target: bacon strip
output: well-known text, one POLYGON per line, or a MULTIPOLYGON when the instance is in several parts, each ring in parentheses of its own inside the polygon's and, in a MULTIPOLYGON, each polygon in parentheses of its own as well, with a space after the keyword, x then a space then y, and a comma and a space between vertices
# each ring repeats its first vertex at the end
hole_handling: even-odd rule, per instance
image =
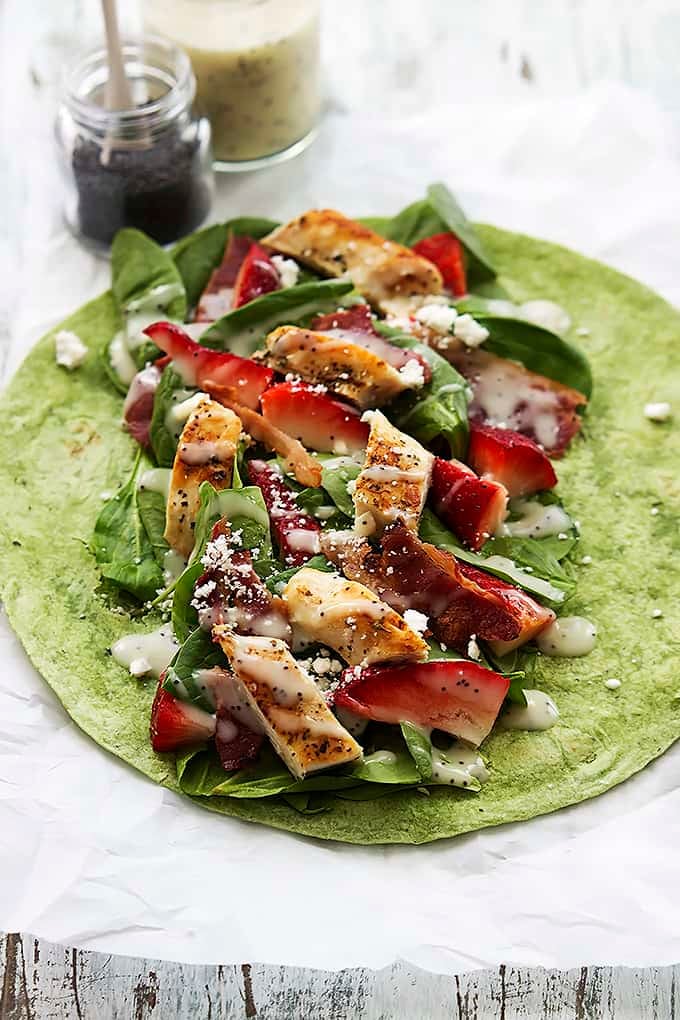
POLYGON ((261 442, 284 459, 288 470, 292 472, 299 483, 304 486, 316 488, 321 486, 322 472, 320 463, 305 450, 301 443, 280 430, 260 414, 244 406, 235 399, 237 395, 231 387, 223 386, 210 379, 204 379, 202 385, 212 397, 236 413, 241 420, 245 431, 256 440, 261 442))

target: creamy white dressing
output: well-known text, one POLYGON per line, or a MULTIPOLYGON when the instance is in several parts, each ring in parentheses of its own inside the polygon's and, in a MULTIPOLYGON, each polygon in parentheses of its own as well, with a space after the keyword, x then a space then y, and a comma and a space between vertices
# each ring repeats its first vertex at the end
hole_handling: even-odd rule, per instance
POLYGON ((234 740, 238 734, 238 728, 231 719, 225 717, 221 717, 217 720, 216 735, 226 743, 228 743, 234 740))
POLYGON ((143 472, 139 478, 137 489, 155 492, 161 494, 167 501, 172 473, 170 468, 152 468, 143 472))
POLYGON ((369 724, 369 720, 355 714, 344 708, 337 706, 334 711, 337 718, 340 723, 351 735, 357 739, 362 736, 369 724))
POLYGON ((163 284, 153 288, 146 294, 139 298, 128 302, 124 310, 125 318, 125 333, 128 349, 132 351, 150 340, 142 331, 163 318, 162 314, 168 307, 174 299, 184 294, 184 288, 181 282, 163 284))
POLYGON ((143 672, 158 677, 167 668, 179 647, 169 624, 165 624, 156 630, 146 634, 131 634, 121 638, 111 646, 111 654, 117 663, 129 670, 132 664, 141 660, 148 664, 148 668, 143 672))
POLYGON ((410 481, 422 483, 428 478, 429 472, 424 469, 402 469, 395 465, 385 465, 379 464, 364 469, 361 473, 360 479, 378 482, 403 481, 410 481))
POLYGON ((555 444, 558 434, 558 413, 557 396, 554 391, 535 388, 519 368, 498 366, 495 362, 476 373, 474 389, 474 402, 483 409, 490 424, 500 427, 523 428, 532 428, 538 443, 549 449, 555 444))
POLYGON ((264 733, 261 719, 248 702, 246 697, 240 685, 229 671, 220 667, 208 669, 197 670, 194 676, 195 681, 202 692, 217 707, 222 708, 229 712, 231 716, 256 733, 264 733))
POLYGON ((379 764, 392 765, 397 762, 397 756, 394 752, 387 750, 378 750, 364 757, 364 764, 368 765, 373 764, 379 764))
POLYGON ((559 711, 553 700, 542 691, 525 689, 524 694, 527 702, 526 706, 513 704, 500 716, 499 725, 503 728, 509 730, 544 731, 555 725, 559 718, 559 711))
POLYGON ((224 463, 232 460, 235 455, 236 449, 234 443, 229 440, 218 439, 214 441, 204 440, 180 444, 178 452, 181 460, 191 466, 201 466, 211 463, 224 463))
POLYGON ((308 529, 293 529, 286 534, 286 542, 293 551, 299 551, 311 554, 320 553, 320 541, 318 532, 308 529))
POLYGON ((137 373, 137 366, 131 355, 123 332, 118 332, 114 337, 109 347, 108 354, 111 365, 117 375, 123 383, 129 386, 137 373))
POLYGON ((492 555, 484 559, 484 568, 494 568, 506 575, 508 579, 521 585, 529 583, 534 593, 541 595, 555 602, 562 602, 564 598, 564 592, 550 584, 547 580, 542 579, 528 573, 516 564, 512 559, 498 555, 492 555))
POLYGON ((164 555, 163 561, 164 579, 167 586, 175 581, 182 573, 186 566, 186 561, 184 557, 173 549, 168 549, 164 555))
POLYGON ((597 631, 592 622, 586 618, 578 616, 566 616, 556 620, 538 634, 535 640, 540 651, 547 656, 556 657, 578 657, 588 655, 595 647, 597 631))
POLYGON ((517 520, 503 522, 498 533, 503 536, 542 538, 566 532, 571 528, 572 520, 562 507, 552 504, 545 506, 538 501, 518 500, 511 501, 509 509, 514 514, 520 515, 517 520))
POLYGON ((478 789, 480 784, 485 783, 489 777, 489 773, 481 757, 476 749, 466 746, 461 741, 457 741, 444 751, 431 745, 432 782, 436 784, 449 785, 461 788, 469 788, 478 789))
POLYGON ((165 424, 168 430, 175 435, 179 435, 184 425, 191 415, 200 405, 205 400, 211 400, 209 394, 201 391, 197 392, 186 390, 179 390, 174 393, 173 402, 166 413, 165 424))
POLYGON ((330 621, 338 617, 344 620, 356 619, 358 617, 363 617, 371 619, 382 619, 386 613, 390 611, 390 607, 383 602, 370 600, 366 597, 343 601, 335 601, 331 604, 323 607, 325 617, 330 621))

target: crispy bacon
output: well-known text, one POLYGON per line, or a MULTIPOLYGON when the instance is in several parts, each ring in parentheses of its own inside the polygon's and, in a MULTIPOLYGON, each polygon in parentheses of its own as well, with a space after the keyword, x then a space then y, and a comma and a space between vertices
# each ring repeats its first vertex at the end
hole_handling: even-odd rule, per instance
POLYGON ((238 395, 230 386, 223 386, 210 379, 205 379, 201 385, 218 401, 233 410, 241 420, 244 430, 257 441, 262 443, 284 458, 287 467, 295 476, 298 482, 303 486, 316 488, 321 485, 322 471, 320 463, 306 451, 300 442, 283 432, 260 414, 238 403, 238 395))
POLYGON ((229 238, 222 262, 211 274, 209 281, 200 298, 194 318, 194 322, 211 322, 225 315, 232 309, 235 283, 242 264, 254 241, 249 236, 232 234, 229 238))
POLYGON ((587 404, 587 398, 577 391, 529 370, 522 365, 493 355, 481 349, 457 349, 453 345, 444 353, 469 382, 473 392, 473 397, 469 407, 470 418, 473 422, 512 429, 534 440, 552 457, 561 456, 581 427, 581 420, 576 409, 587 404))
POLYGON ((147 366, 136 374, 126 396, 123 408, 123 417, 126 429, 135 440, 142 446, 146 448, 150 447, 150 427, 153 411, 155 393, 161 378, 162 370, 157 363, 147 366))

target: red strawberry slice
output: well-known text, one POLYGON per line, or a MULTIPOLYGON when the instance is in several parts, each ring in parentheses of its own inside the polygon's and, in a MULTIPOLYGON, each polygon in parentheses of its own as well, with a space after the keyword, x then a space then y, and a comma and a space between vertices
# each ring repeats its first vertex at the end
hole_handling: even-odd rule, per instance
POLYGON ((157 363, 147 366, 135 375, 125 399, 123 407, 123 417, 126 429, 139 444, 147 449, 150 445, 150 428, 153 411, 155 393, 161 378, 162 370, 157 363))
POLYGON ((150 732, 152 748, 157 752, 164 752, 207 741, 214 736, 216 729, 216 718, 193 704, 180 701, 163 689, 164 674, 159 682, 151 713, 150 732))
POLYGON ((549 456, 560 457, 581 427, 581 420, 576 410, 587 404, 587 398, 576 390, 529 370, 525 366, 493 355, 481 349, 450 351, 450 360, 470 384, 473 395, 469 407, 470 420, 476 423, 505 427, 527 436, 540 445, 549 456))
POLYGON ((262 396, 262 415, 278 428, 300 441, 307 448, 322 452, 352 453, 365 449, 370 429, 368 423, 362 421, 360 411, 323 391, 322 387, 312 386, 303 382, 285 382, 270 387, 262 396))
POLYGON ((325 335, 345 340, 368 349, 398 370, 414 359, 422 366, 425 384, 431 380, 431 366, 420 354, 411 350, 398 348, 383 337, 375 330, 369 305, 358 305, 347 309, 342 309, 330 314, 316 317, 311 324, 312 329, 325 335))
POLYGON ((194 318, 194 322, 211 322, 228 313, 233 307, 234 288, 239 270, 254 241, 249 236, 232 234, 229 238, 222 262, 218 268, 213 271, 199 301, 194 318))
POLYGON ((444 522, 449 525, 458 537, 473 550, 478 550, 497 529, 506 516, 508 493, 499 482, 479 479, 470 468, 456 460, 446 461, 437 457, 434 462, 430 495, 435 511, 444 522))
POLYGON ((310 325, 313 330, 325 333, 335 330, 364 333, 368 335, 379 336, 375 328, 371 308, 366 304, 356 305, 346 309, 340 309, 333 313, 317 316, 310 325))
POLYGON ((234 285, 233 308, 237 308, 269 292, 280 289, 281 283, 279 274, 265 249, 257 243, 253 242, 240 268, 234 285))
POLYGON ((466 270, 462 245, 456 236, 449 232, 443 232, 423 239, 412 246, 413 251, 432 262, 440 271, 445 286, 457 297, 467 294, 466 270))
POLYGON ((467 459, 475 471, 485 479, 491 479, 505 486, 511 498, 518 497, 553 488, 558 480, 552 464, 542 449, 530 438, 512 430, 493 427, 488 425, 472 424, 467 459))
POLYGON ((248 473, 251 483, 260 487, 270 518, 271 525, 281 558, 287 566, 300 566, 320 551, 319 536, 321 529, 318 522, 297 505, 293 492, 285 482, 277 466, 261 460, 250 460, 248 464, 248 473))
POLYGON ((478 746, 491 730, 509 688, 510 680, 475 663, 463 660, 444 660, 398 666, 383 666, 357 667, 346 670, 334 695, 334 704, 359 716, 381 722, 395 724, 405 722, 446 732, 478 746))
POLYGON ((187 385, 209 389, 205 384, 209 379, 219 386, 228 387, 234 391, 240 403, 254 410, 258 408, 261 395, 270 383, 274 375, 273 371, 260 363, 225 352, 218 352, 202 346, 191 339, 181 327, 168 322, 160 322, 146 328, 143 332, 154 341, 158 347, 171 357, 173 366, 187 385))

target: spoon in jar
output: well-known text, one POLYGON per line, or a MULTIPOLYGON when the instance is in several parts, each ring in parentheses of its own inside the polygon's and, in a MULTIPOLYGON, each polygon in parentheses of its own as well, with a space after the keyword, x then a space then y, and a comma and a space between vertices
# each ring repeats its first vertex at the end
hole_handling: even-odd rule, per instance
MULTIPOLYGON (((105 28, 108 63, 108 75, 106 85, 104 101, 106 109, 115 111, 130 110, 133 106, 132 94, 129 81, 126 75, 119 29, 117 5, 116 0, 102 0, 102 6, 105 28)), ((109 164, 113 141, 111 135, 107 134, 101 153, 100 159, 102 164, 109 164)))

